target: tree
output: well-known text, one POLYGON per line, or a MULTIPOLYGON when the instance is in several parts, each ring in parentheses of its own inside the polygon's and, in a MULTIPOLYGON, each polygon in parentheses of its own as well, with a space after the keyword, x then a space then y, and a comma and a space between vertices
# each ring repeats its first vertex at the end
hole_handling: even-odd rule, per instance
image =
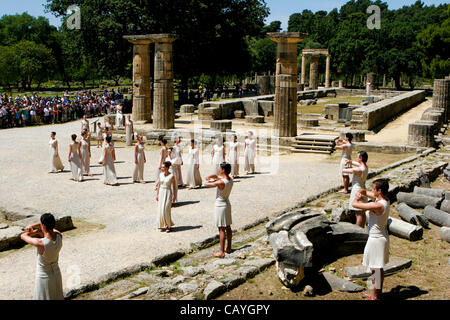
POLYGON ((190 77, 204 73, 210 75, 214 80, 217 76, 229 74, 243 74, 250 70, 250 54, 244 37, 259 35, 264 25, 264 18, 269 14, 264 0, 171 0, 167 1, 157 0, 106 0, 102 1, 92 0, 47 0, 47 8, 57 15, 65 17, 68 5, 77 4, 81 9, 81 30, 63 31, 71 34, 80 33, 77 45, 83 47, 83 53, 95 61, 102 75, 117 79, 126 74, 131 57, 132 45, 123 39, 123 35, 158 33, 176 33, 179 38, 174 44, 174 68, 177 77, 181 78, 183 85, 186 86, 190 77))
POLYGON ((450 55, 449 51, 450 45, 450 4, 447 10, 447 18, 441 25, 435 24, 429 26, 419 34, 417 36, 418 45, 417 46, 422 54, 421 62, 424 74, 424 76, 429 77, 432 79, 443 78, 449 74, 450 74, 450 55))
POLYGON ((19 75, 24 89, 26 88, 31 89, 31 85, 34 80, 38 81, 38 87, 42 81, 46 81, 54 72, 54 66, 56 65, 56 61, 52 54, 51 50, 41 44, 37 44, 31 41, 23 40, 12 46, 14 57, 14 64, 17 66, 19 75))
POLYGON ((15 55, 12 49, 12 47, 0 46, 0 84, 7 86, 10 90, 12 84, 16 84, 19 80, 19 72, 17 64, 15 55))

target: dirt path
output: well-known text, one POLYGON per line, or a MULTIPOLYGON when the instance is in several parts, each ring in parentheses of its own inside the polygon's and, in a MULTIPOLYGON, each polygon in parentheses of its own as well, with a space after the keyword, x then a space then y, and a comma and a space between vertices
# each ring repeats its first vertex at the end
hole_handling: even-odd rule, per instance
POLYGON ((415 107, 405 113, 393 121, 388 124, 379 132, 375 135, 366 135, 366 140, 371 143, 401 144, 406 144, 408 140, 408 128, 409 124, 417 120, 420 120, 424 111, 432 106, 432 100, 427 100, 415 107))

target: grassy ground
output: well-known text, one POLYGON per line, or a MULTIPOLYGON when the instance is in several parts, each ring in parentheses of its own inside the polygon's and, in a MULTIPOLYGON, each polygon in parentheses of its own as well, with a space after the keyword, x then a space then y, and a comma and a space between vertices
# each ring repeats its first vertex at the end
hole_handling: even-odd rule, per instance
MULTIPOLYGON (((411 156, 415 155, 415 153, 410 153, 390 154, 374 152, 369 152, 368 164, 369 168, 381 168, 387 165, 401 160, 411 156)), ((328 156, 325 161, 335 163, 339 163, 342 156, 341 152, 339 150, 328 156)), ((356 161, 357 150, 353 154, 353 160, 356 161)))
MULTIPOLYGON (((421 300, 450 300, 450 267, 449 263, 450 255, 450 244, 440 239, 440 227, 430 224, 430 229, 425 229, 423 239, 415 242, 390 236, 390 255, 405 258, 412 260, 412 267, 385 278, 382 297, 386 300, 402 300, 406 299, 421 300)), ((316 293, 315 297, 305 297, 302 293, 302 285, 296 290, 291 290, 284 287, 277 278, 275 265, 235 289, 222 295, 218 300, 364 300, 363 293, 347 293, 336 291, 329 291, 318 283, 310 283, 316 293)), ((345 278, 344 267, 360 265, 362 260, 362 253, 342 258, 324 267, 326 272, 334 267, 336 276, 345 278)), ((441 175, 432 185, 433 188, 443 188, 450 191, 450 183, 441 175)), ((394 204, 390 216, 400 219, 394 204)), ((367 288, 366 282, 357 280, 356 283, 367 288)))
POLYGON ((321 98, 317 100, 317 104, 315 105, 305 106, 301 106, 299 103, 298 106, 297 111, 300 113, 322 113, 323 109, 324 109, 326 104, 336 104, 340 102, 347 102, 351 105, 359 105, 365 98, 366 97, 358 96, 338 96, 335 98, 321 98))

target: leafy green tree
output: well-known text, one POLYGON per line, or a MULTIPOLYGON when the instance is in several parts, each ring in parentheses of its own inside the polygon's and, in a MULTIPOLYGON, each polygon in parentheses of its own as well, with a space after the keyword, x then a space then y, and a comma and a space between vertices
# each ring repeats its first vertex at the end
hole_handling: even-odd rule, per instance
POLYGON ((7 86, 10 90, 12 84, 17 84, 19 81, 19 71, 15 55, 12 47, 0 46, 0 83, 5 86, 7 86))
POLYGON ((42 44, 37 44, 31 41, 23 40, 12 46, 14 57, 14 63, 17 67, 19 76, 21 80, 23 89, 27 88, 31 90, 31 85, 33 81, 37 81, 39 87, 41 82, 47 81, 52 74, 54 74, 55 70, 56 61, 52 54, 51 50, 46 47, 42 44))
POLYGON ((419 34, 417 36, 418 45, 417 46, 422 54, 421 62, 425 76, 434 79, 439 78, 443 78, 449 74, 450 74, 450 54, 449 50, 450 46, 450 4, 447 10, 447 18, 441 25, 435 24, 429 26, 419 34))

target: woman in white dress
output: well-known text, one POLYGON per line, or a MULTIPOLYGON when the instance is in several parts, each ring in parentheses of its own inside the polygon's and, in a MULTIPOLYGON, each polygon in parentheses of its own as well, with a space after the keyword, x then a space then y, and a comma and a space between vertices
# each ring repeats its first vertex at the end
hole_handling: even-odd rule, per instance
POLYGON ((220 258, 224 258, 226 253, 232 253, 232 232, 231 227, 232 221, 231 206, 229 198, 233 185, 233 179, 229 176, 231 172, 231 165, 227 163, 222 163, 220 166, 220 176, 214 175, 209 176, 205 179, 208 181, 205 185, 207 187, 217 187, 214 218, 215 224, 219 228, 220 244, 220 251, 212 253, 214 256, 220 258), (225 238, 227 241, 227 246, 225 250, 225 238))
POLYGON ((351 142, 353 138, 353 135, 349 132, 345 134, 345 139, 340 139, 336 140, 336 144, 335 149, 341 149, 342 151, 342 156, 340 164, 340 174, 342 175, 344 184, 344 189, 339 192, 345 194, 349 193, 348 186, 349 188, 349 181, 350 183, 349 175, 348 173, 344 173, 343 170, 347 168, 348 168, 352 167, 345 164, 353 158, 351 158, 353 146, 351 142))
POLYGON ((77 136, 78 135, 74 134, 70 137, 72 138, 72 142, 69 146, 69 151, 68 160, 71 166, 72 176, 71 180, 77 181, 79 182, 83 181, 82 171, 81 152, 81 143, 80 143, 76 141, 77 136))
POLYGON ((106 132, 114 130, 114 126, 113 125, 110 117, 108 117, 105 123, 105 130, 106 132))
POLYGON ((81 144, 81 149, 80 147, 81 154, 82 170, 82 174, 84 175, 93 176, 90 172, 90 156, 91 158, 90 144, 87 131, 84 130, 82 133, 82 138, 80 142, 81 144))
POLYGON ((133 141, 133 137, 134 127, 133 122, 130 115, 128 115, 125 126, 126 130, 126 144, 127 146, 131 146, 133 141))
POLYGON ((144 164, 146 163, 145 150, 143 141, 143 137, 140 135, 137 136, 138 141, 136 144, 135 148, 134 157, 135 166, 133 174, 133 182, 138 182, 144 184, 145 184, 144 177, 143 178, 144 170, 144 164))
POLYGON ((165 161, 161 167, 161 171, 158 184, 157 185, 157 192, 156 200, 158 203, 158 223, 160 231, 170 232, 171 227, 174 226, 171 216, 171 210, 172 204, 175 200, 177 191, 176 186, 176 181, 174 175, 168 171, 171 165, 170 161, 165 161))
POLYGON ((362 189, 358 191, 355 199, 352 204, 352 206, 361 210, 369 210, 368 227, 369 237, 365 246, 362 265, 371 270, 373 277, 373 295, 365 295, 371 300, 380 300, 382 295, 382 288, 384 277, 384 267, 389 261, 389 236, 387 226, 390 209, 390 203, 388 198, 389 182, 385 179, 378 179, 373 182, 373 192, 362 189), (363 196, 375 200, 375 202, 365 203, 363 196))
MULTIPOLYGON (((169 154, 168 151, 167 145, 167 141, 166 139, 162 139, 160 142, 161 147, 160 156, 158 167, 156 171, 156 179, 155 181, 156 185, 158 184, 161 171, 161 168, 166 160, 167 160, 169 154)), ((155 191, 156 189, 158 187, 155 187, 155 191)))
POLYGON ((27 243, 37 247, 37 261, 35 281, 34 300, 64 300, 62 278, 58 262, 59 260, 59 253, 62 247, 62 235, 58 230, 54 229, 56 223, 53 215, 46 213, 41 216, 39 223, 25 227, 25 232, 21 235, 21 239, 27 243), (35 238, 36 234, 43 238, 35 238))
POLYGON ((199 150, 197 147, 197 143, 196 141, 192 139, 191 142, 188 155, 188 166, 186 178, 186 183, 188 187, 189 190, 193 188, 195 188, 202 185, 202 180, 199 169, 199 150))
POLYGON ((90 130, 89 121, 88 122, 87 117, 88 116, 84 115, 82 120, 81 123, 81 131, 82 133, 85 129, 89 134, 90 130))
POLYGON ((221 136, 220 137, 216 139, 216 144, 214 144, 211 155, 212 157, 213 170, 213 174, 217 175, 220 174, 220 164, 224 162, 225 162, 225 151, 221 136))
POLYGON ((256 146, 256 140, 252 131, 248 131, 248 136, 245 140, 244 153, 244 169, 247 175, 250 174, 254 174, 255 172, 255 168, 256 146))
POLYGON ((104 179, 104 184, 109 185, 114 185, 112 186, 118 185, 118 182, 115 169, 114 162, 116 160, 115 151, 114 147, 111 142, 112 141, 111 136, 107 136, 106 139, 106 143, 104 149, 103 165, 104 179))
POLYGON ((356 217, 356 224, 361 227, 364 228, 366 220, 365 212, 353 207, 352 204, 355 198, 358 191, 362 189, 365 189, 365 185, 368 173, 368 167, 366 163, 368 159, 368 154, 364 151, 360 151, 358 154, 358 162, 352 161, 351 160, 347 161, 346 165, 351 165, 355 167, 343 169, 344 174, 345 173, 353 174, 352 183, 352 187, 349 204, 349 209, 355 213, 356 217))
POLYGON ((56 134, 55 132, 51 132, 51 138, 49 142, 51 155, 50 158, 50 165, 51 171, 48 173, 56 173, 58 170, 62 172, 64 169, 64 167, 59 156, 58 149, 58 142, 56 139, 56 134))
POLYGON ((103 138, 104 140, 103 133, 103 129, 100 122, 97 122, 97 129, 96 134, 97 144, 97 148, 102 147, 103 145, 103 138))
POLYGON ((182 153, 180 144, 181 142, 181 137, 177 137, 175 144, 172 149, 173 159, 174 161, 172 165, 172 169, 177 171, 175 176, 176 176, 178 186, 179 186, 183 187, 184 185, 182 177, 181 167, 183 164, 182 153))
POLYGON ((116 107, 116 128, 118 129, 123 127, 123 120, 122 107, 119 103, 116 107))
POLYGON ((231 166, 231 176, 234 180, 238 175, 239 177, 239 143, 237 140, 237 135, 233 135, 233 142, 232 140, 229 144, 228 162, 229 162, 231 166))

